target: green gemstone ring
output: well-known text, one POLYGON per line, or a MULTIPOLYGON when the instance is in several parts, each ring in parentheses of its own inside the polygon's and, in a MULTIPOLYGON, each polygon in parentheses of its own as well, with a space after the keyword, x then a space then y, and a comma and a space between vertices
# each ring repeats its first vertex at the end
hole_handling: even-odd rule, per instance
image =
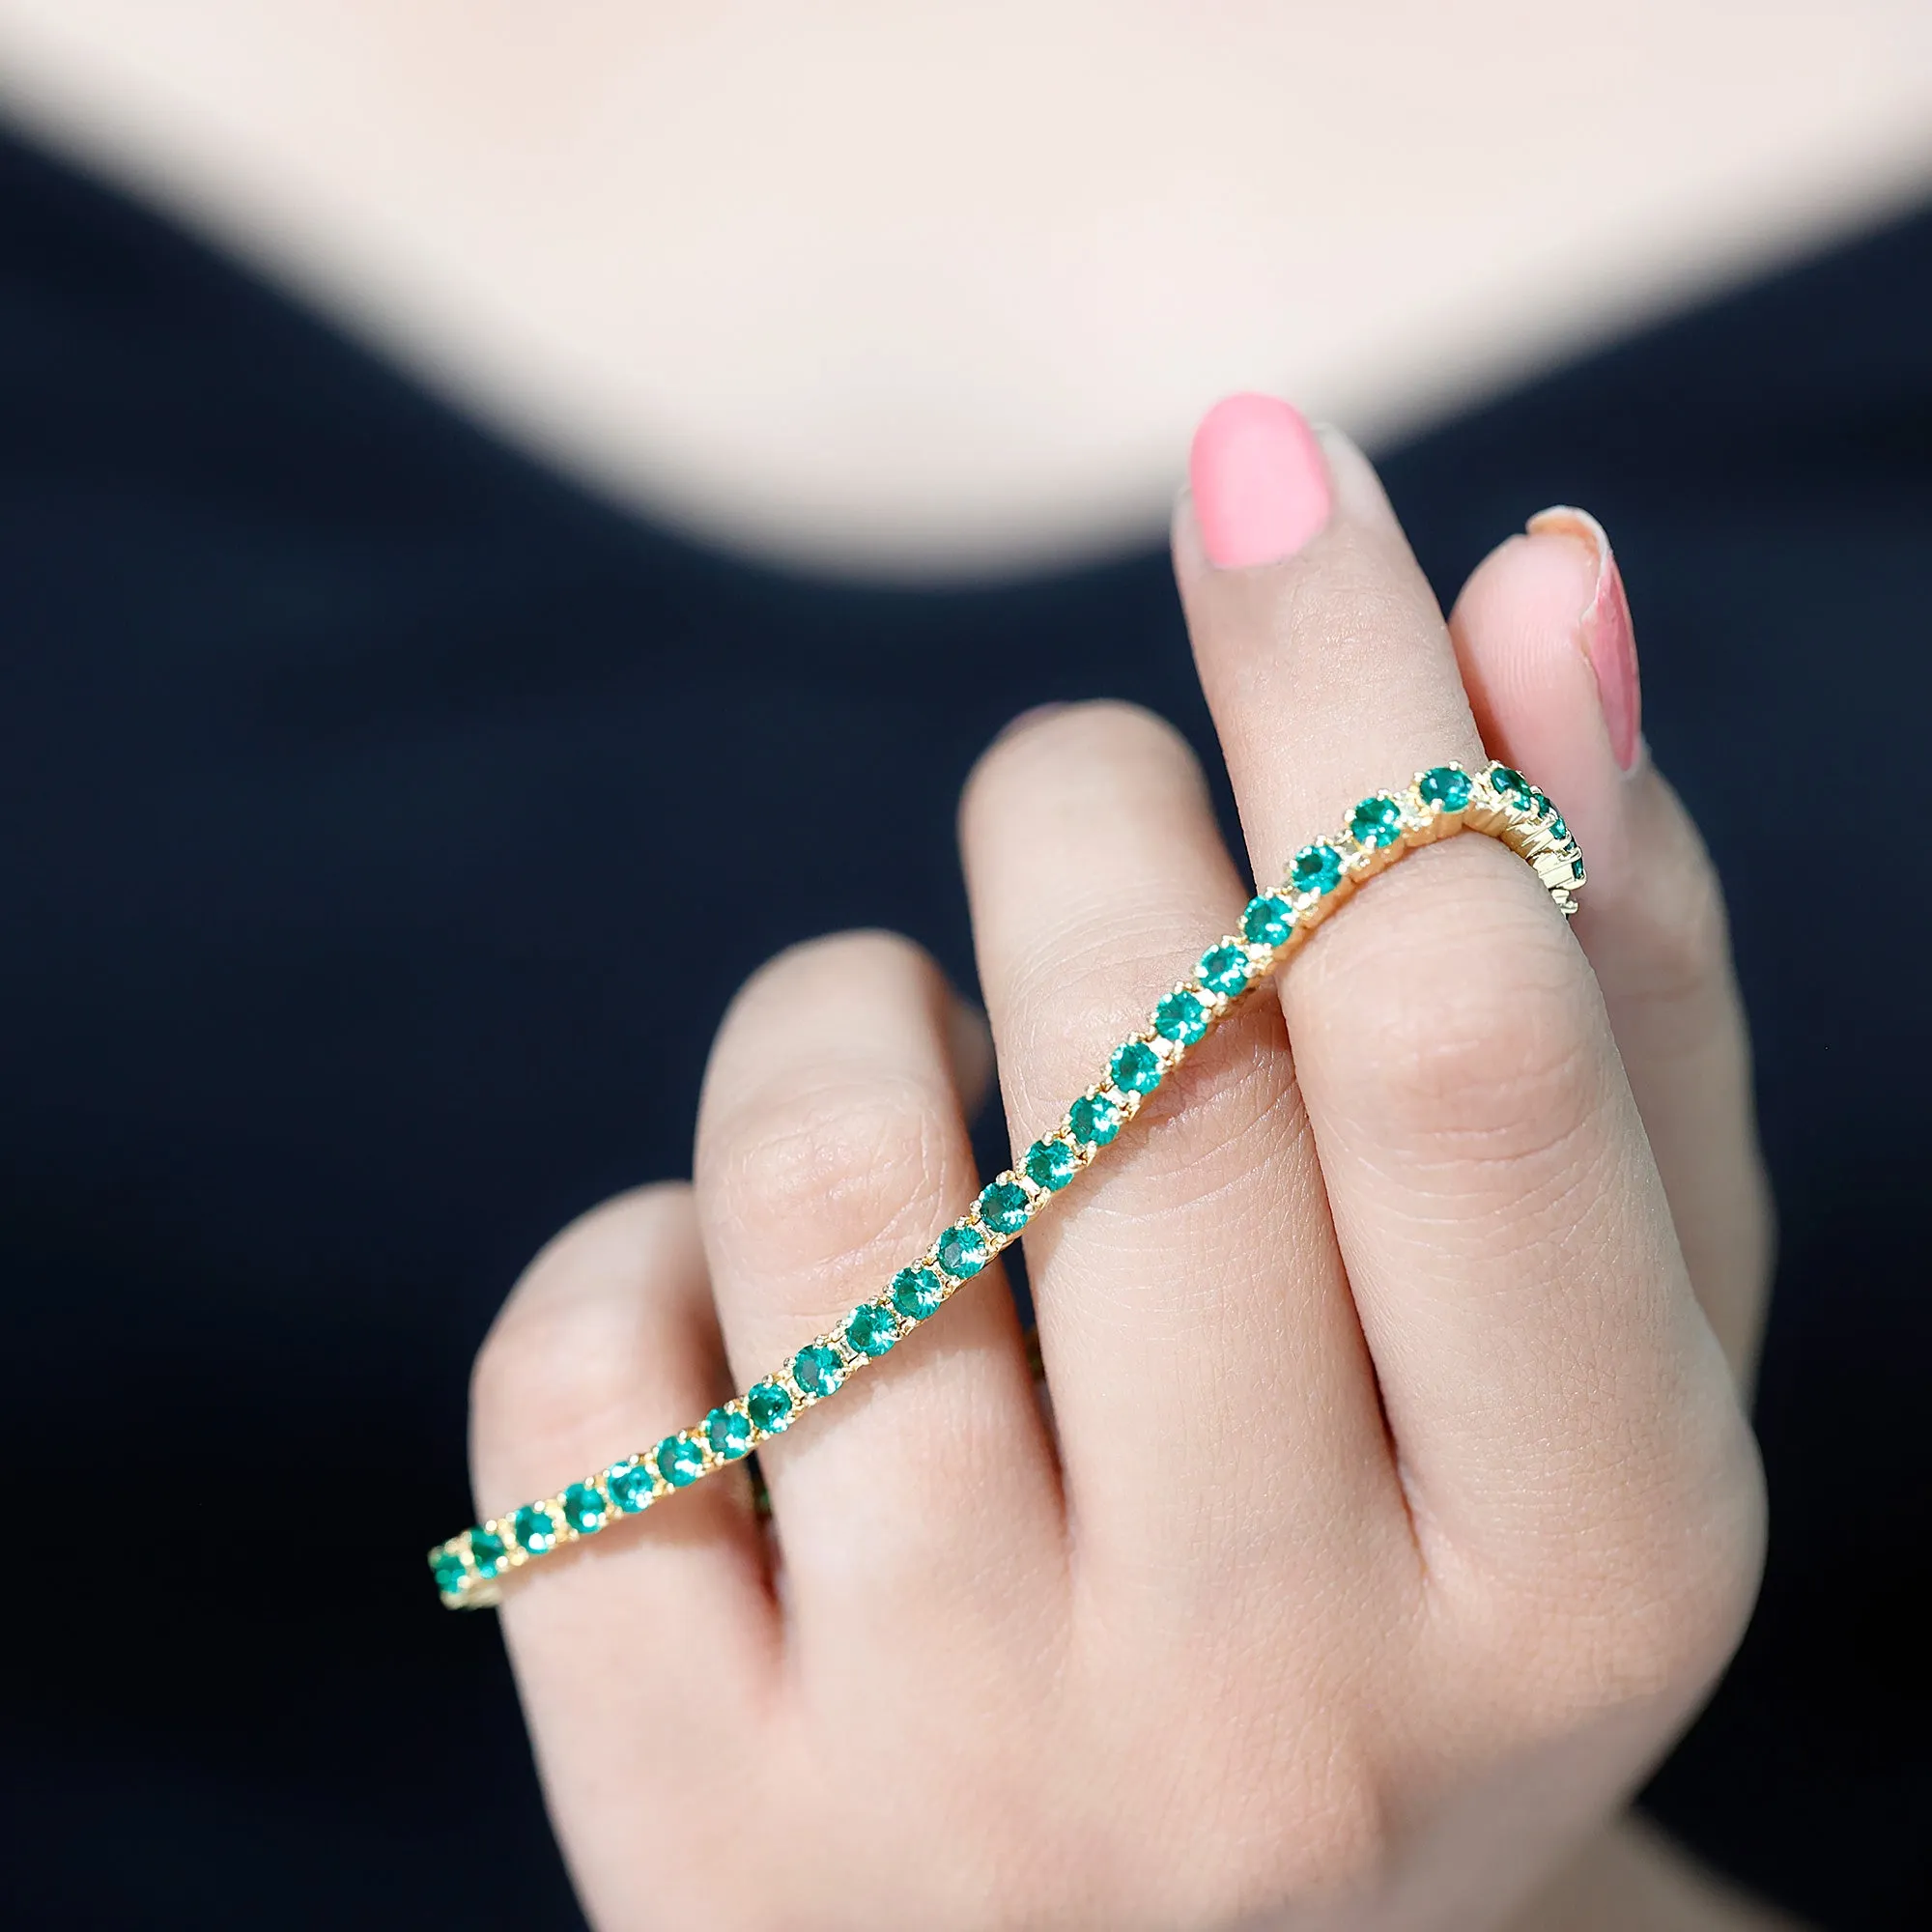
POLYGON ((1416 847, 1469 830, 1494 838, 1526 861, 1566 918, 1574 914, 1586 871, 1568 826, 1546 796, 1511 767, 1492 762, 1476 775, 1451 763, 1421 772, 1404 792, 1374 794, 1355 805, 1341 834, 1305 845, 1290 860, 1282 885, 1249 902, 1236 934, 1221 936, 1203 953, 1194 977, 1160 998, 1145 1029, 1111 1050, 1102 1080, 1073 1101, 1063 1120, 984 1188, 972 1208, 833 1331, 807 1341, 788 1361, 691 1427, 545 1497, 462 1532, 429 1551, 428 1561, 444 1605, 465 1609, 495 1604, 503 1575, 560 1547, 590 1537, 746 1457, 886 1352, 1021 1235, 1032 1218, 1106 1149, 1190 1050, 1361 884, 1416 847))

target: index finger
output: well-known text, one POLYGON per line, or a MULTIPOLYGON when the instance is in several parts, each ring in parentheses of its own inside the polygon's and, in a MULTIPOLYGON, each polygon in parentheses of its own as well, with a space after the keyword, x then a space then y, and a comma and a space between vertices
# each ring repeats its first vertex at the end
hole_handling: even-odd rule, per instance
MULTIPOLYGON (((1530 868, 1489 838, 1457 838, 1415 853, 1321 930, 1283 974, 1282 998, 1343 1258, 1407 1477, 1431 1521, 1513 1568, 1523 1548, 1629 1526, 1634 1484, 1704 1487, 1729 1478, 1739 1450, 1734 1406, 1682 1400, 1687 1387, 1724 1373, 1690 1292, 1666 1207, 1588 965, 1530 868)), ((1286 856, 1321 833, 1346 851, 1351 806, 1452 760, 1478 770, 1484 756, 1445 625, 1368 463, 1341 437, 1315 438, 1286 405, 1251 397, 1210 415, 1196 445, 1195 498, 1176 518, 1176 561, 1204 684, 1222 740, 1259 878, 1275 878, 1286 856), (1271 499, 1286 542, 1272 560, 1256 545, 1271 499)))

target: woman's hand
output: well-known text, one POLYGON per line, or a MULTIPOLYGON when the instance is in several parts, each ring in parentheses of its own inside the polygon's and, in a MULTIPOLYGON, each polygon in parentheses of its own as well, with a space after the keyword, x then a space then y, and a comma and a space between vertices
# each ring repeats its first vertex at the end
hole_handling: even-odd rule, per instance
MULTIPOLYGON (((1574 937, 1526 865, 1480 836, 1430 846, 1367 887, 1213 1037, 1026 1238, 1053 1421, 1042 1414, 1009 1295, 981 1278, 832 1405, 761 1451, 775 1515, 767 1537, 735 1472, 519 1577, 502 1612, 554 1818, 592 1921, 618 1928, 1443 1927, 1494 1926, 1610 1815, 1689 1718, 1742 1632, 1760 1565, 1762 1489, 1739 1397, 1765 1271, 1767 1223, 1719 898, 1694 832, 1638 747, 1620 587, 1584 519, 1511 542, 1483 564, 1446 629, 1366 462, 1348 444, 1236 407, 1197 447, 1195 504, 1177 519, 1176 565, 1258 878, 1366 794, 1446 759, 1510 758, 1559 799, 1592 867, 1574 937), (1213 567, 1256 531, 1227 511, 1293 498, 1273 563, 1213 567)), ((495 1512, 684 1424, 875 1293, 977 1190, 965 1125, 985 1075, 983 1048, 932 966, 906 941, 861 932, 793 949, 745 987, 715 1042, 698 1125, 696 1182, 620 1198, 559 1236, 515 1292, 477 1364, 474 1427, 477 1500, 495 1512)), ((1014 1145, 1043 1129, 1249 896, 1180 739, 1144 713, 1097 703, 1023 718, 981 760, 960 812, 980 971, 1014 1145)))

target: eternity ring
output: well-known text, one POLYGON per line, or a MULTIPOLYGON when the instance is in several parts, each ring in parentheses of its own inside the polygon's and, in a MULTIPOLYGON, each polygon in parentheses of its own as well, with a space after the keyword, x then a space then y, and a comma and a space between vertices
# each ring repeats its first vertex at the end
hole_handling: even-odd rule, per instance
POLYGON ((594 1534, 742 1460, 886 1352, 1023 1233, 1030 1221, 1114 1140, 1143 1103, 1231 1009, 1286 958, 1356 887, 1416 847, 1468 830, 1493 837, 1527 861, 1565 917, 1574 915, 1586 868, 1567 826, 1548 799, 1517 771, 1493 761, 1473 777, 1453 762, 1423 771, 1406 791, 1376 793, 1355 805, 1341 835, 1301 847, 1289 863, 1282 885, 1248 903, 1236 934, 1225 935, 1204 952, 1193 976, 1159 1000, 1147 1026, 1112 1050, 1103 1078, 1073 1101, 1057 1126, 1037 1140, 877 1296, 855 1307, 835 1331, 811 1338, 781 1367, 692 1426, 544 1497, 463 1532, 432 1549, 427 1557, 445 1606, 468 1608, 495 1604, 505 1573, 594 1534))

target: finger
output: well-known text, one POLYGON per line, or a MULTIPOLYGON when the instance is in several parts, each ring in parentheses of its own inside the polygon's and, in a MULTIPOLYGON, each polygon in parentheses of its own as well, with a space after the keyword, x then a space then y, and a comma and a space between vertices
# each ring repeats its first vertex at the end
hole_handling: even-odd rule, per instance
MULTIPOLYGON (((856 932, 782 953, 746 985, 719 1032, 701 1097, 696 1164, 698 1206, 725 1345, 740 1388, 788 1363, 814 1335, 842 1332, 856 1304, 876 1302, 917 1312, 943 1284, 930 1266, 894 1294, 894 1282, 976 1198, 977 1182, 954 1073, 957 1007, 935 967, 910 943, 889 934, 856 932)), ((913 1603, 942 1605, 922 1627, 999 1627, 1034 1604, 1021 1579, 1058 1574, 1062 1545, 1057 1485, 1010 1296, 996 1261, 857 1375, 823 1413, 802 1414, 761 1451, 801 1636, 847 1646, 891 1629, 895 1655, 904 1651, 913 1603)))
POLYGON ((1463 677, 1486 741, 1499 757, 1538 774, 1563 806, 1589 860, 1590 883, 1575 929, 1593 964, 1697 1295, 1741 1381, 1750 1378, 1769 1262, 1770 1202, 1756 1145, 1746 1026, 1731 966, 1721 890, 1696 829, 1650 758, 1638 732, 1635 639, 1620 573, 1601 526, 1579 510, 1550 510, 1491 554, 1470 578, 1449 620, 1463 677))
MULTIPOLYGON (((660 1787, 666 1768, 655 1759, 665 1737, 704 1737, 704 1763, 690 1767, 676 1830, 700 1836, 689 1854, 702 1869, 706 1834, 716 1857, 730 1856, 734 1811, 706 1802, 705 1788, 736 1792, 753 1770, 759 1714, 778 1661, 777 1624, 747 1485, 720 1478, 630 1518, 614 1513, 603 1529, 518 1572, 505 1590, 500 1613, 547 1788, 579 1886, 591 1905, 635 1854, 639 1825, 622 1795, 660 1787)), ((472 1382, 472 1464, 479 1510, 499 1516, 645 1447, 708 1407, 722 1392, 725 1372, 688 1187, 663 1185, 617 1198, 563 1231, 534 1262, 506 1302, 479 1355, 472 1382)))
MULTIPOLYGON (((1342 1535, 1366 1555, 1374 1503, 1397 1500, 1372 1378, 1342 1272, 1276 1001, 1251 996, 1156 1089, 1061 1206, 1028 1229, 1028 1261, 1080 1558, 1128 1602, 1155 1598, 1198 1615, 1203 1591, 1226 1613, 1231 1563, 1259 1589, 1342 1535)), ((1248 895, 1222 844, 1193 754, 1171 727, 1129 706, 1098 702, 1030 720, 996 742, 975 771, 961 805, 961 840, 980 965, 1015 1149, 1058 1127, 1074 1097, 1107 1080, 1110 1050, 1147 1025, 1150 1009, 1238 919, 1248 895)))
MULTIPOLYGON (((1339 1240, 1420 1520, 1499 1561, 1544 1563, 1551 1537, 1574 1545, 1629 1531, 1639 1486, 1667 1471, 1673 1484, 1727 1494, 1740 1450, 1734 1427, 1668 1395, 1721 1368, 1690 1293, 1667 1211, 1588 967, 1530 869, 1492 840, 1469 836, 1424 849, 1377 882, 1287 967, 1282 993, 1339 1240)), ((1367 462, 1340 437, 1299 445, 1305 489, 1327 499, 1320 532, 1283 561, 1234 570, 1208 563, 1200 529, 1217 530, 1217 498, 1250 486, 1254 466, 1218 448, 1211 415, 1196 447, 1196 495, 1209 499, 1198 523, 1184 504, 1176 528, 1177 565, 1197 654, 1258 867, 1271 867, 1314 833, 1347 819, 1350 802, 1448 759, 1474 766, 1482 751, 1446 629, 1367 462)))

